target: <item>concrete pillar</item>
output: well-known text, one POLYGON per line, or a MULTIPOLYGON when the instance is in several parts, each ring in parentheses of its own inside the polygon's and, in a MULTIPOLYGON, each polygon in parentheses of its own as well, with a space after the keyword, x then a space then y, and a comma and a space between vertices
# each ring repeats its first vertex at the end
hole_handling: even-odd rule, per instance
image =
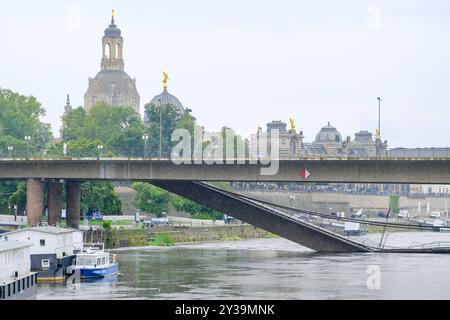
POLYGON ((28 224, 35 226, 35 225, 39 225, 42 221, 42 216, 44 209, 44 184, 42 180, 34 179, 27 179, 26 196, 27 200, 26 202, 27 218, 28 224))
POLYGON ((63 187, 62 183, 58 182, 49 182, 48 187, 48 223, 50 226, 54 226, 59 223, 63 206, 62 200, 63 194, 63 187))
POLYGON ((79 228, 80 216, 80 212, 81 190, 81 182, 70 181, 66 183, 66 220, 69 227, 75 228, 79 228))

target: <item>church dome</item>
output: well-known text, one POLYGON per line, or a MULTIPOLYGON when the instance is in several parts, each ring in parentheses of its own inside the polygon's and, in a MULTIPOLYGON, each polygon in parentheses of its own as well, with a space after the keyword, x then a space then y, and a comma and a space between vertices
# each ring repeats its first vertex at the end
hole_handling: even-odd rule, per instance
POLYGON ((103 69, 94 78, 89 80, 89 86, 85 96, 85 98, 89 97, 92 99, 91 104, 92 105, 100 101, 104 101, 110 104, 115 105, 129 106, 139 113, 139 95, 137 91, 135 80, 130 78, 126 72, 122 70, 115 70, 103 69))
MULTIPOLYGON (((184 108, 182 104, 177 97, 176 97, 168 92, 167 88, 167 84, 169 79, 169 76, 167 72, 163 72, 164 77, 163 82, 163 92, 160 94, 155 96, 147 105, 162 106, 168 105, 173 106, 177 109, 180 114, 184 114, 185 113, 187 109, 184 108)), ((145 110, 144 113, 144 122, 148 122, 148 117, 147 110, 145 110)))
POLYGON ((115 23, 114 18, 114 10, 113 10, 111 22, 111 23, 106 30, 105 28, 104 36, 110 38, 114 38, 121 37, 121 31, 117 26, 115 23))
POLYGON ((336 128, 332 126, 328 122, 327 126, 322 127, 320 131, 316 134, 315 142, 329 143, 332 142, 342 142, 342 138, 340 133, 338 132, 336 128))
POLYGON ((174 106, 178 109, 181 114, 185 112, 185 110, 178 98, 173 95, 169 93, 167 89, 163 89, 165 90, 160 94, 156 96, 151 100, 149 104, 152 104, 157 106, 160 105, 170 105, 174 106))
POLYGON ((105 31, 104 33, 105 37, 112 38, 121 37, 121 30, 115 25, 109 25, 109 26, 105 31))

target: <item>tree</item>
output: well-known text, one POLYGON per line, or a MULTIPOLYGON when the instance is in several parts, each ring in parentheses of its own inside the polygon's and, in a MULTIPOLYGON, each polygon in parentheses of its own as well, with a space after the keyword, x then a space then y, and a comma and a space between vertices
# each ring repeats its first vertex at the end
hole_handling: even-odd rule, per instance
MULTIPOLYGON (((99 145, 103 145, 103 152, 118 156, 142 156, 144 152, 144 146, 142 136, 144 132, 144 128, 139 115, 131 107, 109 105, 102 102, 95 105, 87 112, 81 107, 77 108, 66 114, 63 118, 62 137, 64 142, 68 143, 70 148, 69 141, 82 141, 84 144, 87 140, 94 141, 99 145)), ((72 156, 70 149, 68 147, 68 156, 72 156)))
MULTIPOLYGON (((14 157, 37 156, 42 155, 52 137, 50 125, 41 121, 41 119, 45 114, 45 110, 34 96, 25 96, 7 89, 0 88, 0 157, 14 157), (30 136, 32 140, 26 141, 24 136, 30 136)), ((18 211, 21 211, 25 206, 25 183, 9 182, 3 184, 0 189, 0 206, 4 211, 9 205, 10 214, 14 205, 18 205, 18 211)))
POLYGON ((223 219, 223 213, 207 207, 185 198, 179 196, 174 194, 170 194, 170 203, 174 206, 177 211, 183 212, 190 213, 193 218, 200 219, 207 219, 218 220, 223 219))
POLYGON ((167 158, 171 157, 172 148, 178 143, 171 141, 172 133, 177 129, 184 129, 188 130, 192 137, 192 148, 193 144, 194 130, 200 130, 195 121, 195 118, 188 112, 181 113, 178 108, 172 105, 165 105, 157 106, 153 104, 146 104, 144 108, 148 121, 146 124, 146 132, 149 137, 148 154, 153 157, 159 157, 160 131, 160 122, 161 124, 161 156, 167 158))
POLYGON ((41 121, 41 117, 45 116, 45 110, 34 96, 24 96, 7 89, 0 88, 0 156, 8 156, 11 152, 13 156, 25 156, 27 152, 27 144, 24 138, 26 135, 31 137, 29 148, 30 155, 34 155, 42 153, 46 148, 52 137, 50 125, 41 121), (7 150, 9 146, 14 147, 13 151, 7 150))
POLYGON ((87 182, 82 184, 81 208, 83 212, 99 211, 106 215, 123 215, 122 202, 118 193, 114 189, 114 184, 107 182, 108 183, 100 182, 87 182))
POLYGON ((140 182, 136 182, 132 184, 132 188, 137 191, 137 193, 134 201, 134 205, 143 212, 155 214, 158 217, 162 217, 163 213, 168 211, 169 197, 169 192, 148 183, 140 182))
MULTIPOLYGON (((100 152, 98 146, 102 144, 100 140, 92 140, 85 138, 81 138, 76 140, 70 140, 67 144, 67 155, 71 157, 81 158, 82 157, 95 157, 100 156, 100 152)), ((64 157, 64 146, 65 142, 61 141, 50 146, 49 150, 47 152, 48 157, 64 157)), ((108 150, 102 150, 103 153, 108 150)))
POLYGON ((10 208, 14 208, 14 206, 17 206, 18 210, 18 212, 23 212, 24 209, 25 211, 26 205, 26 183, 24 182, 20 182, 19 184, 18 182, 14 192, 9 196, 8 201, 8 205, 10 208))

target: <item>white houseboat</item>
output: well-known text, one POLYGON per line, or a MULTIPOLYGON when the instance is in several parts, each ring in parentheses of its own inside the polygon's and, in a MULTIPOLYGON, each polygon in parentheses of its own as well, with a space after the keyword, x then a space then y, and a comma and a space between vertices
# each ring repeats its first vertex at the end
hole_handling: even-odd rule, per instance
POLYGON ((82 251, 82 246, 83 240, 82 231, 71 229, 48 226, 38 226, 40 227, 25 228, 1 234, 0 241, 23 241, 33 243, 30 249, 31 263, 31 271, 38 272, 38 281, 53 281, 64 280, 67 275, 66 269, 74 263, 76 253, 82 251))
POLYGON ((0 300, 18 300, 33 299, 36 297, 37 285, 37 272, 30 272, 31 265, 30 254, 31 243, 15 241, 9 241, 7 242, 0 242, 0 300))

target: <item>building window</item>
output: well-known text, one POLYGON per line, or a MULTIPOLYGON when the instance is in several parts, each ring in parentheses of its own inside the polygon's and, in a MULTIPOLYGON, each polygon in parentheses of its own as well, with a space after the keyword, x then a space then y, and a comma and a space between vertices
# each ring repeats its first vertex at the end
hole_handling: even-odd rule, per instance
POLYGON ((50 266, 50 260, 48 259, 42 259, 41 262, 42 268, 49 268, 50 266))
POLYGON ((25 279, 27 279, 27 288, 29 288, 30 284, 30 277, 29 276, 25 279))
POLYGON ((105 45, 104 54, 105 58, 108 59, 110 58, 110 46, 108 43, 105 45))
POLYGON ((45 239, 40 239, 40 246, 45 246, 45 239))
POLYGON ((116 44, 116 53, 115 57, 116 59, 120 59, 121 58, 120 51, 120 44, 116 44))

